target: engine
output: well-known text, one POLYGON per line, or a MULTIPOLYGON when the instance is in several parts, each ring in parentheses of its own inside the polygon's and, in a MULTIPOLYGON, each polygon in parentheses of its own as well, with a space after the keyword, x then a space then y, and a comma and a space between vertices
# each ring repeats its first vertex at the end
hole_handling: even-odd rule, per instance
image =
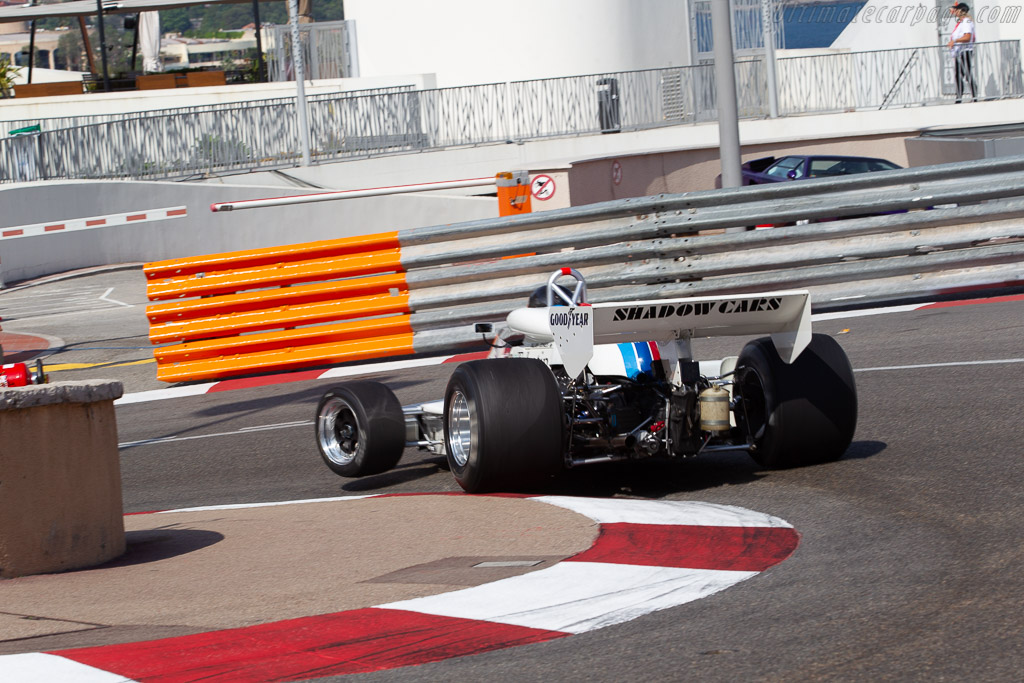
POLYGON ((585 372, 585 381, 572 383, 563 374, 555 373, 562 389, 567 436, 566 461, 571 466, 606 461, 630 460, 653 457, 687 457, 696 455, 709 444, 729 444, 734 435, 729 423, 729 391, 713 386, 696 372, 696 363, 692 363, 687 381, 677 386, 659 378, 640 373, 633 378, 614 376, 596 376, 585 372), (702 409, 716 420, 702 419, 702 409))

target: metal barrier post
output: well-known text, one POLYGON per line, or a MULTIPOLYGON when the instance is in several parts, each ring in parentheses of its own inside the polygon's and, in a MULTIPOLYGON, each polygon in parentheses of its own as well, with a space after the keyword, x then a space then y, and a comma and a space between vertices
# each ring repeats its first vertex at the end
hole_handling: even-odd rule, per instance
POLYGON ((496 181, 500 216, 510 216, 530 213, 532 211, 531 204, 530 181, 528 171, 515 171, 513 172, 503 172, 496 174, 496 181))

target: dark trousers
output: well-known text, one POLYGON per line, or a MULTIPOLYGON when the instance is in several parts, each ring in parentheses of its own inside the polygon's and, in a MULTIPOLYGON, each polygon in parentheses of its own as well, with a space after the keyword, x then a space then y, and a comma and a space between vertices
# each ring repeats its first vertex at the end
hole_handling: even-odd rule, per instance
POLYGON ((976 100, 975 84, 972 61, 973 61, 973 53, 970 51, 963 51, 954 58, 955 64, 956 103, 962 102, 965 82, 969 87, 972 100, 976 100))

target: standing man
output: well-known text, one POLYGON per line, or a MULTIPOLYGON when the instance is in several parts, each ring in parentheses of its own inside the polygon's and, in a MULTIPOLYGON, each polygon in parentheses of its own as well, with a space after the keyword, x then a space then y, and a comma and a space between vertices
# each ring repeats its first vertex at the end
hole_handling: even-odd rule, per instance
POLYGON ((969 85, 972 101, 976 100, 975 84, 972 61, 975 38, 975 24, 968 14, 970 7, 965 3, 959 2, 950 7, 950 12, 956 22, 948 43, 955 64, 956 104, 962 101, 965 82, 969 85))

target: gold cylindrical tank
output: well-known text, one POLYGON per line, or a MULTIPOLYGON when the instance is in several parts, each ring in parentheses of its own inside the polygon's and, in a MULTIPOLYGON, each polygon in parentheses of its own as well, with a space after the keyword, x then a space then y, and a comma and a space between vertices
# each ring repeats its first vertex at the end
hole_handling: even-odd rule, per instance
POLYGON ((700 426, 703 431, 726 431, 730 429, 729 401, 729 391, 720 387, 711 387, 701 392, 699 396, 700 416, 700 426))

